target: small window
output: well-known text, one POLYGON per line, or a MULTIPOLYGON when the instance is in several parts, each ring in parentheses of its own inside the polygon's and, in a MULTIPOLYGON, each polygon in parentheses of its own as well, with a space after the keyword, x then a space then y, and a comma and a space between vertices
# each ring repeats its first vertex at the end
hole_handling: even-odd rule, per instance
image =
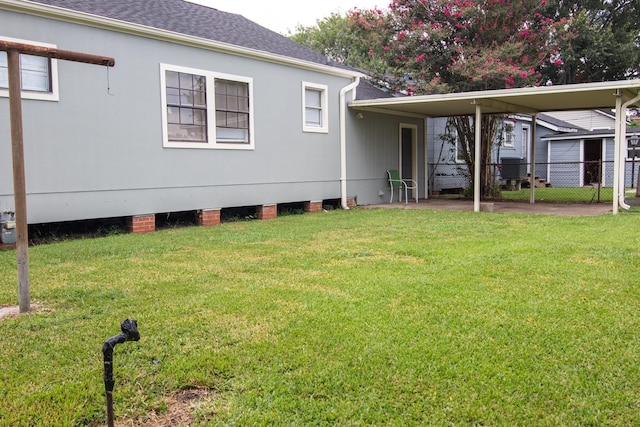
MULTIPOLYGON (((57 71, 57 61, 51 58, 22 54, 19 57, 22 98, 27 99, 52 100, 57 102, 58 98, 57 71)), ((0 54, 0 96, 4 97, 8 97, 8 62, 7 53, 3 51, 0 54)), ((45 47, 56 47, 53 45, 45 44, 24 40, 5 38, 3 36, 2 40, 45 47)))
POLYGON ((509 123, 503 123, 502 144, 502 146, 507 147, 514 147, 515 133, 515 127, 513 124, 509 123))
POLYGON ((302 86, 303 92, 303 132, 311 132, 328 133, 328 119, 327 96, 327 86, 303 82, 302 86))
POLYGON ((163 146, 175 148, 226 148, 253 149, 252 84, 252 80, 248 78, 161 64, 161 75, 163 111, 163 146))

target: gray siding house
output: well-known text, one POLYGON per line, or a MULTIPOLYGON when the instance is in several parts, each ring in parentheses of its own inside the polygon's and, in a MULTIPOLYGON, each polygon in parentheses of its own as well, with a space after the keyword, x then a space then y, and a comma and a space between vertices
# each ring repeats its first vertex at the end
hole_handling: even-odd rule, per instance
MULTIPOLYGON (((607 188, 613 186, 613 170, 615 115, 610 112, 599 110, 577 110, 573 111, 550 112, 538 114, 536 124, 535 172, 534 176, 543 182, 556 187, 580 187, 592 185, 598 182, 607 188)), ((465 162, 458 158, 456 148, 441 141, 441 136, 447 133, 446 119, 429 119, 428 128, 430 132, 429 167, 432 172, 431 188, 432 192, 445 192, 449 190, 459 190, 469 186, 465 162)), ((526 174, 531 174, 532 119, 528 115, 512 115, 504 119, 510 124, 509 135, 503 134, 499 145, 493 151, 492 162, 498 165, 505 159, 519 159, 527 164, 526 174)), ((625 167, 625 187, 635 187, 640 165, 640 145, 635 152, 635 162, 633 146, 628 143, 625 167)), ((639 138, 640 131, 636 128, 627 128, 627 141, 639 138)), ((497 179, 503 181, 498 168, 497 179)))
MULTIPOLYGON (((324 200, 340 200, 344 206, 355 203, 368 204, 388 200, 387 169, 401 169, 405 177, 424 180, 423 126, 423 118, 357 113, 347 108, 347 101, 386 95, 362 82, 356 89, 361 73, 333 63, 324 57, 238 15, 179 0, 138 0, 129 3, 103 0, 0 0, 0 39, 115 58, 115 68, 21 55, 23 119, 28 223, 41 223, 127 216, 133 230, 137 221, 152 221, 156 213, 195 211, 205 218, 204 223, 214 223, 222 208, 255 205, 260 218, 274 217, 277 204, 304 202, 306 211, 320 210, 324 200)), ((13 194, 6 53, 0 51, 0 212, 13 210, 13 194)))
MULTIPOLYGON (((456 147, 452 146, 448 139, 443 140, 442 136, 449 132, 446 127, 446 118, 429 119, 428 127, 431 141, 429 152, 429 168, 432 174, 431 185, 431 191, 437 193, 464 189, 469 185, 467 168, 456 147)), ((520 114, 505 116, 503 132, 492 153, 492 161, 496 166, 496 180, 501 181, 499 166, 503 159, 516 159, 527 163, 526 173, 531 173, 530 161, 531 157, 532 127, 532 120, 530 116, 520 114)), ((575 126, 546 114, 538 114, 535 133, 536 137, 535 163, 537 164, 535 176, 542 180, 547 180, 547 173, 546 164, 548 160, 547 144, 542 142, 544 137, 551 134, 577 131, 575 126)))

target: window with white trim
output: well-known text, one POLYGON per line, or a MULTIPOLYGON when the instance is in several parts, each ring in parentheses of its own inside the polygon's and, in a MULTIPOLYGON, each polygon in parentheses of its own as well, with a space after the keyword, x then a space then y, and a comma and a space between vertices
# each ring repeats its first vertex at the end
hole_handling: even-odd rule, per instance
POLYGON ((514 124, 503 122, 502 143, 502 147, 514 147, 515 135, 515 128, 514 124))
POLYGON ((327 86, 305 82, 302 83, 303 107, 303 132, 309 132, 328 133, 328 117, 327 86))
MULTIPOLYGON (((20 70, 21 90, 22 98, 27 99, 33 99, 57 101, 59 98, 58 94, 57 71, 57 60, 38 56, 24 54, 20 54, 19 59, 20 70)), ((8 88, 8 62, 7 53, 3 51, 0 54, 0 96, 5 97, 9 97, 8 88)), ((4 37, 0 37, 2 40, 31 45, 54 48, 57 47, 54 45, 41 43, 25 40, 4 37)))
POLYGON ((161 64, 161 78, 163 115, 163 146, 174 148, 212 148, 235 149, 254 149, 253 135, 252 84, 251 78, 218 73, 165 64, 161 64))

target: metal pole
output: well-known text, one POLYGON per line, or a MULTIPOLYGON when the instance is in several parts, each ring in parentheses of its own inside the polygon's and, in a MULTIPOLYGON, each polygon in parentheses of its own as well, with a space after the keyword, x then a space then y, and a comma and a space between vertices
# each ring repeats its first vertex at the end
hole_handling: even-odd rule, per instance
POLYGON ((113 67, 115 64, 115 60, 110 57, 95 55, 72 51, 58 49, 54 48, 0 40, 0 51, 5 51, 14 50, 20 53, 36 56, 40 56, 45 57, 76 62, 113 67))
POLYGON ((632 156, 632 170, 630 187, 633 188, 635 184, 635 164, 636 150, 636 146, 634 143, 633 147, 632 156))
POLYGON ((597 189, 597 202, 600 203, 601 199, 602 176, 602 159, 600 159, 598 163, 598 169, 597 174, 598 172, 598 177, 597 184, 598 182, 597 189))
POLYGON ((102 348, 104 363, 104 380, 107 405, 107 415, 108 427, 114 427, 113 396, 113 391, 115 383, 113 376, 113 353, 115 345, 129 341, 137 341, 141 338, 137 328, 137 320, 126 319, 121 325, 121 333, 108 339, 104 344, 102 348))
POLYGON ((29 276, 27 211, 25 177, 22 120, 20 73, 19 59, 20 53, 16 50, 7 50, 9 95, 10 103, 10 120, 12 147, 13 179, 15 206, 16 232, 16 247, 18 271, 19 303, 19 312, 24 313, 30 311, 30 289, 29 276))

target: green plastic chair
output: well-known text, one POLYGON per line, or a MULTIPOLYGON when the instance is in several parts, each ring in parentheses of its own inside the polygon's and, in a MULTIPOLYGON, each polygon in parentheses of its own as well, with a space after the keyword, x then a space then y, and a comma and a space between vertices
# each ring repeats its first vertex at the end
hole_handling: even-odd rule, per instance
POLYGON ((398 193, 398 199, 400 203, 402 200, 402 190, 404 187, 405 199, 405 204, 408 204, 408 190, 414 190, 415 200, 418 204, 418 185, 416 181, 411 179, 402 179, 400 178, 398 170, 387 170, 388 180, 390 185, 391 191, 390 204, 393 200, 394 188, 398 193))

